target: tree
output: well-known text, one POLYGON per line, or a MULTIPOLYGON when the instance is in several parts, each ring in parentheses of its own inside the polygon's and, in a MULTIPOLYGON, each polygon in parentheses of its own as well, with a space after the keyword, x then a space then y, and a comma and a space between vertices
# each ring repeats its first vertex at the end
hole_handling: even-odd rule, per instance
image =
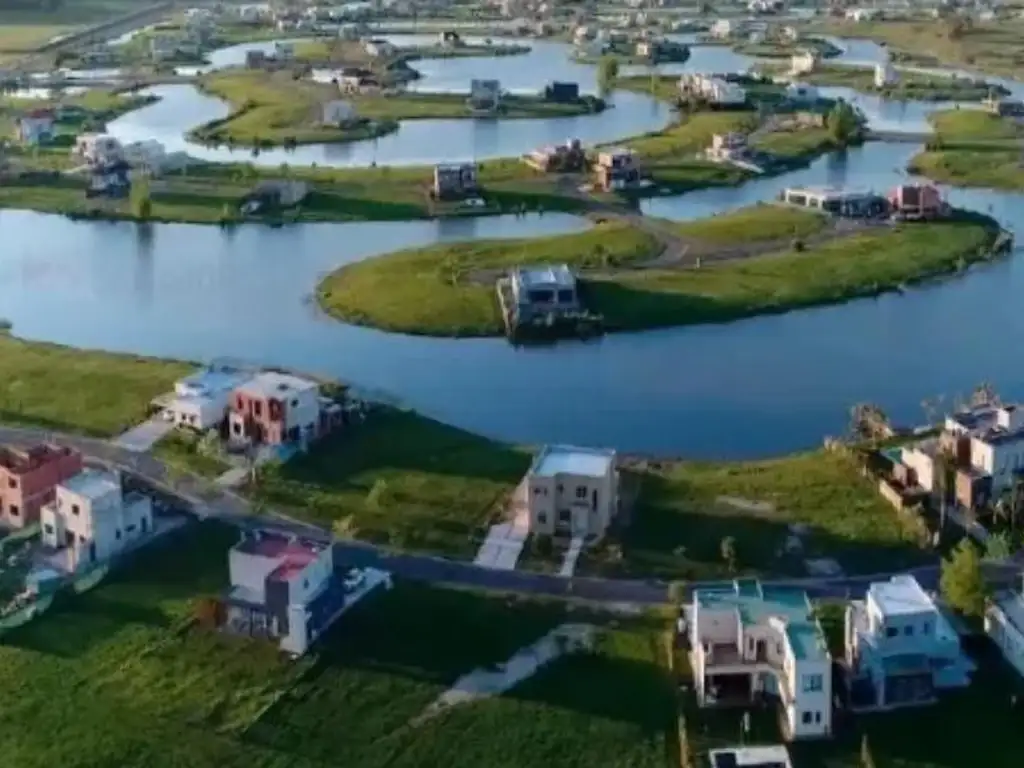
POLYGON ((980 618, 984 614, 987 589, 981 570, 981 560, 978 550, 970 540, 965 538, 956 548, 950 557, 943 560, 940 584, 942 595, 952 607, 965 616, 980 618))
POLYGON ((620 66, 618 57, 611 55, 605 55, 599 60, 597 77, 600 95, 604 97, 610 92, 614 85, 619 73, 620 66))
POLYGON ((150 196, 148 179, 140 178, 132 184, 130 195, 130 204, 132 213, 135 218, 144 221, 148 220, 151 214, 152 204, 150 196))
POLYGON ((839 100, 826 117, 826 127, 833 141, 837 146, 845 147, 856 141, 860 137, 861 122, 854 108, 844 100, 839 100))
POLYGON ((1010 535, 1004 531, 991 535, 986 543, 985 556, 986 560, 1000 561, 1009 558, 1012 553, 1012 547, 1010 535))
POLYGON ((725 562, 730 573, 735 573, 737 569, 737 555, 736 542, 735 538, 731 536, 727 536, 722 539, 720 543, 720 551, 722 558, 725 562))

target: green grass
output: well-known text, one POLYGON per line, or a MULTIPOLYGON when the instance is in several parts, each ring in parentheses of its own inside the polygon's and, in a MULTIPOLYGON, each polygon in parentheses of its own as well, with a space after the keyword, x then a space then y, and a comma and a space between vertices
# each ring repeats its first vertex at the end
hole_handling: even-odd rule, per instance
POLYGON ((925 101, 981 101, 992 95, 1004 95, 1009 92, 1002 87, 980 81, 907 71, 899 71, 899 83, 879 89, 874 84, 875 69, 837 65, 822 65, 813 72, 800 76, 801 81, 820 86, 843 86, 867 93, 876 93, 891 99, 925 101))
POLYGON ((555 760, 568 768, 602 764, 617 768, 667 768, 674 693, 658 652, 663 623, 650 616, 610 623, 604 618, 569 612, 559 604, 481 595, 403 583, 372 596, 344 616, 303 661, 287 661, 270 645, 187 626, 193 599, 226 588, 227 550, 238 534, 216 523, 201 523, 151 547, 92 592, 68 600, 34 622, 5 636, 0 647, 0 683, 10 698, 0 714, 0 747, 8 764, 22 768, 62 765, 142 765, 160 768, 324 768, 337 765, 338 754, 353 768, 418 768, 425 765, 527 767, 555 760), (556 662, 503 697, 466 705, 416 727, 408 723, 461 674, 498 663, 567 619, 601 624, 596 652, 556 662))
POLYGON ((21 24, 9 22, 4 20, 6 14, 0 13, 0 54, 15 54, 31 51, 60 35, 70 32, 74 27, 70 25, 54 24, 21 24))
POLYGON ((0 422, 105 436, 115 434, 143 420, 151 399, 170 390, 176 380, 194 368, 185 363, 94 351, 85 351, 54 345, 24 341, 2 334, 0 341, 0 422))
POLYGON ((902 225, 846 236, 808 247, 802 252, 792 251, 717 264, 697 269, 668 269, 625 272, 612 279, 596 279, 587 281, 590 308, 604 315, 606 326, 612 329, 638 329, 724 321, 756 315, 839 302, 855 297, 876 295, 928 277, 953 272, 973 262, 987 258, 987 249, 996 237, 993 222, 955 221, 917 225, 902 225))
POLYGON ((594 568, 615 573, 691 580, 727 578, 731 575, 721 554, 721 539, 734 536, 740 572, 804 575, 803 558, 833 557, 849 572, 872 572, 919 563, 929 556, 921 547, 919 530, 899 517, 893 508, 884 501, 871 481, 862 477, 854 461, 838 454, 819 451, 770 460, 729 463, 679 462, 660 464, 640 475, 640 493, 631 523, 622 538, 623 560, 611 565, 596 557, 594 568), (808 525, 804 554, 797 556, 783 554, 790 524, 808 525))
POLYGON ((345 266, 326 277, 317 288, 318 301, 327 312, 342 320, 402 332, 429 335, 456 336, 496 335, 504 332, 493 285, 498 274, 514 266, 565 262, 576 268, 611 266, 654 257, 659 252, 656 238, 622 224, 604 224, 584 233, 526 240, 481 241, 431 247, 395 253, 345 266))
POLYGON ((199 436, 181 429, 177 429, 156 443, 151 453, 166 464, 187 472, 209 478, 216 478, 230 469, 231 465, 219 457, 203 454, 199 448, 199 436))
MULTIPOLYGON (((769 254, 702 267, 631 270, 622 268, 658 254, 654 237, 620 224, 608 224, 596 231, 527 241, 483 241, 399 252, 345 266, 326 277, 317 288, 318 301, 327 312, 344 321, 400 332, 440 336, 499 335, 503 330, 492 283, 500 272, 516 265, 565 262, 578 269, 620 268, 612 274, 586 277, 587 308, 604 315, 608 328, 630 330, 728 320, 877 294, 920 279, 954 270, 985 257, 982 251, 994 240, 994 224, 987 220, 969 220, 879 228, 806 247, 806 251, 769 254)), ((677 226, 679 232, 727 246, 757 240, 810 235, 825 223, 813 214, 765 206, 677 226)))
POLYGON ((346 428, 317 446, 315 450, 281 465, 269 466, 261 471, 257 486, 247 491, 255 498, 301 519, 370 541, 395 547, 472 557, 485 533, 486 525, 499 516, 505 498, 526 472, 530 458, 528 453, 410 413, 387 410, 373 413, 365 423, 346 428))
POLYGON ((936 139, 910 160, 909 168, 913 172, 944 183, 965 186, 1004 189, 1024 189, 1024 168, 1021 164, 1021 154, 1024 138, 1024 131, 1011 120, 980 111, 968 110, 953 110, 935 114, 930 117, 935 127, 936 139))
POLYGON ((737 211, 728 212, 705 219, 675 224, 675 230, 681 235, 703 241, 710 244, 729 245, 776 240, 795 237, 804 238, 818 233, 831 223, 830 218, 816 212, 792 207, 768 204, 755 206, 737 211))

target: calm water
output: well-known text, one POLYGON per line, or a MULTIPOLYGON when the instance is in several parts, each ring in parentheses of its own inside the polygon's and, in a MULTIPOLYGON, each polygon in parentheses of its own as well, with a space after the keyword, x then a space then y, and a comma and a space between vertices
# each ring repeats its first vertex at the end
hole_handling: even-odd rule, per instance
MULTIPOLYGON (((4 211, 0 216, 6 246, 0 262, 0 311, 22 336, 77 345, 198 359, 227 355, 337 375, 372 390, 388 392, 428 414, 489 435, 522 442, 564 441, 673 455, 736 457, 764 455, 816 445, 824 434, 842 431, 852 402, 874 400, 900 420, 920 419, 922 398, 969 391, 981 378, 992 382, 1008 397, 1024 395, 1024 369, 1009 351, 1024 334, 1024 315, 1016 310, 1024 285, 1021 255, 954 280, 879 299, 728 324, 609 336, 595 342, 516 350, 501 340, 441 340, 416 338, 347 326, 320 316, 308 298, 319 276, 336 266, 400 248, 477 237, 537 236, 584 229, 586 222, 565 215, 430 222, 307 225, 274 230, 249 225, 230 233, 209 227, 170 225, 141 228, 131 224, 79 223, 40 214, 4 211)), ((821 160, 784 177, 646 203, 647 213, 679 219, 703 217, 771 198, 790 184, 831 184, 883 188, 906 178, 903 169, 916 146, 877 143, 821 160)), ((1024 197, 978 191, 950 191, 953 202, 993 214, 1019 234, 1024 234, 1024 197)), ((207 118, 183 113, 183 104, 214 114, 220 103, 190 94, 182 104, 169 99, 134 116, 138 127, 187 126, 207 118)), ((514 66, 522 59, 506 59, 508 87, 532 88, 562 73, 523 73, 514 66)), ((700 48, 690 63, 696 68, 721 71, 717 57, 736 56, 726 49, 700 48)), ((898 104, 890 120, 917 125, 926 106, 898 104)), ((465 60, 431 76, 458 88, 465 60)), ((406 156, 434 151, 443 137, 432 136, 422 147, 409 146, 406 156)), ((868 48, 854 52, 870 61, 868 48)))

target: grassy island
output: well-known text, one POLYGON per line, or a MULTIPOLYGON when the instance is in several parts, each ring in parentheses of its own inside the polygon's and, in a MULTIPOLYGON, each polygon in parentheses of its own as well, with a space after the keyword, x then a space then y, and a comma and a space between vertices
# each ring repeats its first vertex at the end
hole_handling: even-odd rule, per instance
POLYGON ((399 332, 440 336, 494 336, 503 333, 492 285, 497 272, 525 263, 568 263, 581 273, 588 308, 604 316, 607 328, 629 330, 723 321, 874 295, 987 258, 999 229, 991 219, 972 217, 928 224, 866 226, 851 235, 834 230, 831 222, 808 212, 762 206, 674 227, 674 236, 659 236, 619 223, 604 224, 589 232, 528 241, 494 241, 438 246, 386 255, 343 267, 323 280, 316 291, 322 307, 338 319, 399 332))
POLYGON ((832 58, 841 54, 842 50, 824 39, 815 37, 792 40, 769 40, 762 42, 741 41, 732 46, 735 52, 759 58, 788 58, 808 50, 814 50, 821 58, 832 58))
POLYGON ((909 167, 911 171, 943 183, 964 186, 1016 190, 1024 189, 1024 169, 1021 165, 1021 152, 1024 145, 1024 130, 1011 119, 1002 118, 986 112, 971 110, 955 110, 935 114, 930 117, 936 134, 923 151, 912 158, 909 167))
POLYGON ((899 82, 879 88, 874 83, 874 69, 836 65, 823 65, 810 74, 801 75, 800 80, 814 85, 848 87, 864 93, 881 95, 886 98, 898 100, 935 101, 981 101, 992 96, 1003 96, 1010 92, 1003 87, 980 79, 955 77, 904 70, 899 72, 899 82))
MULTIPOLYGON (((270 73, 244 70, 230 70, 205 76, 199 81, 202 89, 227 101, 233 107, 230 115, 194 129, 191 137, 204 142, 266 147, 278 145, 356 141, 380 136, 397 129, 399 121, 408 119, 469 118, 484 116, 469 107, 466 94, 438 94, 409 92, 393 95, 371 94, 346 97, 355 109, 356 117, 349 125, 326 125, 321 122, 323 102, 339 98, 336 86, 304 79, 297 79, 289 72, 270 73)), ((501 119, 561 117, 597 112, 604 108, 603 100, 585 97, 574 103, 558 103, 536 96, 511 95, 504 98, 497 112, 486 115, 501 119)))

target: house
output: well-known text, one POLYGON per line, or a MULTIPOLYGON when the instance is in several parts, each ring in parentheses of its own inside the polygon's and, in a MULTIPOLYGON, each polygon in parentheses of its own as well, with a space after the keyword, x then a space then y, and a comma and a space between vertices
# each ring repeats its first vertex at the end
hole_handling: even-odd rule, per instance
POLYGON ((28 448, 0 447, 0 519, 6 527, 20 529, 39 520, 41 508, 54 499, 55 487, 60 483, 79 473, 84 468, 81 454, 69 448, 45 444, 40 444, 28 448))
POLYGON ((711 147, 706 150, 708 158, 717 161, 727 161, 744 158, 749 151, 747 136, 741 133, 731 132, 730 133, 713 135, 711 147))
POLYGON ((959 636, 947 618, 913 576, 900 573, 887 581, 871 583, 864 600, 852 601, 846 609, 844 642, 851 706, 858 709, 885 709, 933 702, 937 690, 968 686, 975 666, 961 651, 959 636))
POLYGON ((845 19, 856 22, 866 22, 873 21, 881 17, 882 11, 877 8, 854 8, 845 10, 845 19))
POLYGON ((270 63, 270 59, 265 51, 261 50, 248 50, 245 54, 245 65, 247 69, 262 69, 267 67, 270 63))
POLYGON ((651 59, 656 58, 658 46, 657 42, 649 40, 641 40, 636 43, 634 52, 637 57, 651 59))
POLYGON ((1024 117, 1024 101, 1012 99, 990 98, 985 100, 984 105, 989 112, 1000 117, 1012 117, 1019 118, 1024 117))
POLYGON ((293 444, 308 444, 326 431, 321 423, 321 402, 319 385, 314 381, 287 374, 268 371, 258 374, 234 388, 229 399, 229 440, 234 443, 247 443, 272 445, 293 444))
POLYGON ((683 97, 693 97, 705 100, 712 105, 725 107, 740 106, 746 103, 746 90, 738 84, 729 82, 722 78, 697 74, 683 74, 680 79, 678 87, 683 97))
POLYGON ((542 172, 555 172, 562 173, 582 171, 586 166, 587 161, 586 154, 579 140, 574 138, 564 144, 545 147, 534 151, 525 156, 524 161, 533 168, 542 172))
POLYGON ((564 82, 554 81, 545 87, 545 99, 557 103, 574 103, 578 101, 580 97, 579 84, 574 82, 564 82))
POLYGON ((874 84, 876 88, 883 89, 894 85, 898 83, 899 77, 898 73, 890 62, 875 64, 874 73, 874 84))
POLYGON ((220 426, 225 420, 233 391, 251 377, 250 373, 227 367, 212 366, 202 369, 176 382, 171 400, 159 401, 165 418, 179 426, 204 431, 220 426))
POLYGON ((834 215, 852 218, 875 218, 888 214, 888 202, 884 197, 869 191, 848 190, 826 187, 796 187, 785 189, 780 199, 789 204, 813 209, 834 215))
POLYGON ((888 198, 891 210, 902 219, 909 220, 930 220, 942 217, 946 214, 948 207, 938 188, 930 184, 903 184, 896 187, 889 193, 888 198))
POLYGON ((254 188, 247 198, 247 204, 258 203, 257 208, 268 207, 291 207, 299 204, 308 196, 310 189, 308 182, 297 180, 279 179, 281 180, 268 180, 260 183, 254 188))
POLYGON ((819 97, 819 91, 813 86, 808 84, 797 82, 791 82, 786 88, 785 94, 788 101, 804 104, 813 103, 817 101, 819 97))
POLYGON ((820 58, 816 51, 807 50, 791 56, 790 74, 794 76, 809 74, 815 71, 820 62, 820 58))
POLYGON ((500 104, 501 98, 500 82, 495 79, 471 79, 469 102, 472 109, 493 111, 497 109, 500 104))
POLYGON ((364 49, 367 55, 373 58, 387 58, 394 55, 397 52, 395 46, 386 40, 378 39, 371 39, 364 42, 364 49))
POLYGON ((999 649, 1006 661, 1017 670, 1018 674, 1024 675, 1024 596, 1021 591, 1005 590, 996 593, 987 605, 984 618, 985 631, 999 649))
POLYGON ((510 285, 518 314, 522 316, 563 312, 576 312, 579 308, 578 290, 576 277, 566 264, 549 267, 517 268, 510 272, 510 285))
POLYGON ((529 509, 529 529, 534 534, 585 538, 589 541, 601 539, 619 510, 619 476, 615 451, 602 450, 560 445, 545 446, 534 458, 525 478, 525 499, 529 509))
POLYGON ((76 137, 75 145, 72 149, 72 155, 81 159, 90 165, 97 166, 104 166, 124 159, 123 154, 123 148, 120 141, 115 137, 104 134, 86 133, 76 137))
POLYGON ((439 33, 438 40, 439 44, 443 47, 460 47, 463 43, 461 37, 457 31, 453 30, 445 30, 439 33))
POLYGON ((322 109, 321 122, 326 125, 340 125, 351 122, 356 119, 356 111, 352 103, 346 100, 331 100, 322 104, 322 109))
POLYGON ((302 655, 342 613, 379 585, 391 588, 390 575, 385 572, 369 569, 341 574, 335 568, 333 549, 330 544, 265 531, 255 530, 243 533, 241 540, 230 549, 228 558, 231 587, 223 599, 225 628, 235 633, 279 641, 280 649, 294 656, 302 655))
POLYGON ((832 729, 832 661, 821 625, 816 619, 806 592, 796 587, 763 585, 758 580, 738 580, 733 583, 694 589, 690 614, 691 663, 698 702, 702 706, 732 706, 749 707, 755 701, 770 698, 778 701, 782 708, 786 737, 790 739, 830 736, 832 729))
POLYGON ((161 142, 150 139, 129 143, 123 145, 121 154, 124 161, 134 168, 142 170, 154 175, 159 175, 162 171, 167 152, 161 142))
POLYGON ((787 749, 781 745, 771 746, 747 746, 723 748, 711 750, 708 754, 708 761, 711 768, 792 768, 792 763, 787 749))
POLYGON ((115 159, 105 162, 92 163, 89 167, 87 176, 86 197, 125 197, 129 193, 131 185, 131 166, 122 159, 115 159))
POLYGON ((738 19, 719 19, 712 24, 709 30, 711 37, 718 39, 727 39, 731 37, 740 37, 746 34, 748 27, 748 22, 738 19))
POLYGON ((638 182, 640 178, 640 173, 633 151, 619 146, 599 153, 596 166, 599 186, 604 190, 621 189, 638 182))
POLYGON ((54 136, 55 112, 50 109, 34 109, 19 117, 16 124, 17 139, 23 143, 31 145, 37 145, 50 142, 54 136))
POLYGON ((153 530, 152 500, 147 496, 137 493, 124 494, 120 473, 87 469, 55 486, 55 501, 44 506, 41 511, 42 541, 48 547, 65 551, 69 572, 108 560, 153 530))
POLYGON ((150 45, 150 55, 153 60, 157 62, 164 61, 173 58, 178 52, 178 47, 179 39, 176 35, 166 34, 155 34, 150 37, 149 43, 150 45))
POLYGON ((295 56, 295 46, 293 43, 285 42, 275 42, 273 57, 277 62, 290 62, 294 60, 295 56))
POLYGON ((432 192, 436 199, 459 199, 476 195, 479 191, 477 179, 477 166, 472 163, 463 163, 459 164, 438 164, 434 168, 432 192))

